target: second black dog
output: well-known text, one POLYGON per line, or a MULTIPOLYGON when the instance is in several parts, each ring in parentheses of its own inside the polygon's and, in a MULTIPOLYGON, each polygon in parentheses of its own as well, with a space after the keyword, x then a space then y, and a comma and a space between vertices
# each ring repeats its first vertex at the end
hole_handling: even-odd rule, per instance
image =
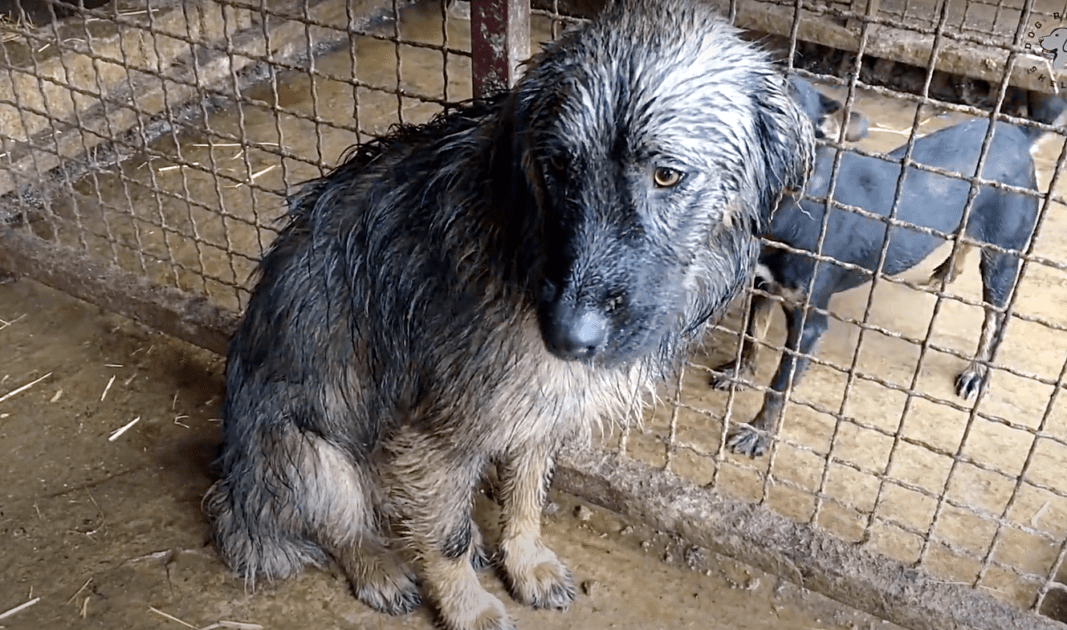
MULTIPOLYGON (((820 254, 859 268, 849 268, 828 262, 818 263, 812 256, 775 247, 774 242, 805 252, 816 252, 826 207, 823 200, 784 200, 765 235, 770 242, 761 255, 761 276, 756 283, 764 292, 781 297, 787 320, 787 342, 761 410, 749 425, 734 426, 726 443, 733 451, 755 457, 766 452, 783 404, 791 373, 794 385, 798 383, 811 355, 828 324, 827 307, 831 296, 870 281, 890 228, 888 247, 881 272, 894 276, 914 267, 946 241, 940 237, 903 226, 888 227, 887 220, 868 217, 843 209, 832 210, 820 254), (804 314, 805 296, 813 308, 804 314)), ((1005 320, 1003 310, 1017 275, 1020 259, 1013 253, 982 248, 980 267, 986 311, 976 357, 955 379, 956 394, 968 400, 974 397, 987 373, 987 364, 1003 335, 1005 320)), ((896 217, 900 222, 951 234, 960 230, 971 182, 910 167, 904 177, 896 217)), ((982 185, 973 203, 964 233, 970 239, 1011 251, 1021 251, 1032 233, 1038 212, 1039 198, 982 185)), ((891 152, 886 160, 848 152, 841 158, 833 200, 888 218, 894 199, 906 145, 891 152)), ((945 128, 915 141, 911 158, 915 163, 969 176, 974 174, 989 122, 983 118, 945 128)), ((981 178, 1029 190, 1037 190, 1032 148, 1044 132, 1038 127, 1021 127, 998 121, 981 178)), ((718 367, 710 383, 717 388, 726 388, 736 367, 740 378, 751 378, 755 374, 757 345, 753 340, 764 335, 774 299, 754 293, 739 367, 733 361, 718 367)), ((840 109, 840 104, 817 93, 809 83, 793 78, 794 97, 818 129, 823 129, 826 117, 840 109)), ((820 146, 806 194, 815 199, 826 197, 836 151, 834 147, 820 146)), ((1054 126, 1067 112, 1065 100, 1049 97, 1031 102, 1031 119, 1054 126)), ((931 284, 953 281, 970 247, 965 241, 932 275, 931 284)))

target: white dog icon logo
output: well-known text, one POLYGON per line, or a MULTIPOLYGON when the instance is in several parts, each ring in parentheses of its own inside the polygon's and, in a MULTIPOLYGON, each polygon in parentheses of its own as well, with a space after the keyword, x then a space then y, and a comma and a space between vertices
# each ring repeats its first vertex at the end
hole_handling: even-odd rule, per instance
POLYGON ((1067 28, 1061 27, 1053 30, 1047 36, 1043 37, 1039 40, 1040 45, 1044 50, 1053 54, 1052 68, 1056 70, 1062 70, 1067 69, 1067 28))

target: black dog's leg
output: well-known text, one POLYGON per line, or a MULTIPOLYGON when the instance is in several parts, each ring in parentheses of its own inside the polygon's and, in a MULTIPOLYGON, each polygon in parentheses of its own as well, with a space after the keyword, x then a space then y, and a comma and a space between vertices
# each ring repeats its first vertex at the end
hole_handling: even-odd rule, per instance
POLYGON ((981 335, 975 357, 966 369, 957 376, 955 386, 957 395, 968 401, 975 397, 988 372, 987 364, 1002 340, 1006 323, 1004 313, 993 310, 1005 308, 1012 284, 1015 280, 1019 265, 1019 259, 1012 255, 982 249, 981 270, 984 288, 983 295, 986 306, 981 335))
POLYGON ((500 501, 502 509, 502 531, 500 545, 502 568, 512 596, 521 603, 538 608, 566 609, 576 595, 571 572, 541 540, 541 515, 549 486, 553 462, 550 450, 543 446, 526 445, 505 458, 500 467, 500 501))
POLYGON ((988 372, 988 368, 986 364, 991 356, 994 348, 999 344, 1003 333, 1004 321, 1004 315, 995 311, 987 305, 985 312, 979 344, 974 358, 965 370, 958 375, 955 381, 956 394, 968 401, 975 397, 981 385, 988 372))
POLYGON ((730 361, 713 368, 716 373, 709 378, 709 384, 715 389, 727 389, 731 383, 736 383, 740 386, 744 381, 749 381, 754 378, 759 347, 757 340, 762 340, 766 334, 774 301, 767 297, 753 293, 751 299, 748 322, 742 341, 740 364, 735 360, 730 361), (735 367, 737 371, 736 381, 734 377, 735 367))
MULTIPOLYGON (((828 320, 826 314, 812 310, 808 315, 801 330, 802 307, 795 307, 786 311, 788 331, 786 347, 782 354, 779 366, 770 387, 765 396, 763 407, 749 425, 734 425, 728 437, 727 444, 734 452, 754 457, 764 455, 775 432, 775 426, 784 404, 784 393, 788 386, 791 370, 793 386, 798 384, 818 341, 827 328, 828 320)), ((825 303, 818 307, 825 309, 825 303)))
POLYGON ((941 283, 950 284, 955 281, 962 272, 963 266, 966 258, 973 246, 966 243, 961 243, 954 256, 951 253, 947 259, 937 266, 924 286, 933 289, 940 289, 941 283))

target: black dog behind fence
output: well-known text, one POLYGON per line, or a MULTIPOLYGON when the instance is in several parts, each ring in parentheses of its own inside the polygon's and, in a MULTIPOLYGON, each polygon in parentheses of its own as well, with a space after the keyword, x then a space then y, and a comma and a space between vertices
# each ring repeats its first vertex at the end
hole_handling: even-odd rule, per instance
MULTIPOLYGON (((1041 126, 1047 141, 1033 152, 997 153, 1001 135, 988 133, 990 116, 1015 129, 1052 121, 1031 105, 1062 90, 1066 77, 1057 41, 1067 22, 1063 1, 857 2, 722 2, 720 10, 831 101, 819 146, 826 182, 808 187, 790 216, 818 223, 813 245, 775 237, 779 250, 830 275, 863 277, 865 284, 821 301, 765 283, 739 302, 637 428, 605 434, 596 450, 565 453, 556 481, 563 488, 912 628, 1055 628, 1067 615, 1067 484, 1067 416, 1060 394, 1067 374, 1066 261, 1062 128, 1041 126), (945 212, 945 194, 926 191, 911 211, 904 206, 911 176, 870 183, 885 208, 848 195, 859 183, 852 164, 953 184, 961 215, 981 218, 988 195, 1020 200, 1026 207, 1025 238, 1004 241, 925 221, 945 212), (838 222, 878 225, 945 242, 923 263, 896 276, 892 242, 874 242, 870 260, 841 260, 854 236, 840 233, 838 222), (761 458, 731 453, 731 431, 756 416, 771 391, 782 393, 780 423, 761 458), (747 321, 748 299, 772 305, 786 298, 797 319, 827 326, 818 348, 792 345, 780 319, 747 321), (961 163, 923 158, 923 150, 952 129, 966 129, 974 152, 961 163), (1018 272, 998 285, 994 309, 986 304, 979 259, 1018 259, 1018 272), (744 346, 769 348, 741 380, 711 370, 745 356, 744 346), (954 378, 971 364, 988 372, 967 400, 956 395, 954 378), (787 364, 778 387, 768 389, 778 353, 810 363, 802 382, 787 364), (1005 321, 1000 347, 978 354, 984 320, 1005 321), (1036 171, 1036 182, 989 175, 1016 162, 1036 171), (924 286, 932 273, 956 282, 924 286), (717 378, 726 391, 710 391, 708 378, 717 378), (844 124, 864 120, 867 134, 844 124)), ((249 295, 248 276, 277 233, 283 191, 336 165, 347 146, 383 135, 394 122, 423 122, 444 108, 515 79, 519 60, 604 4, 593 0, 502 1, 389 3, 369 0, 152 2, 141 5, 50 2, 33 18, 14 12, 0 26, 5 54, 0 61, 0 269, 33 278, 220 353, 249 295)))

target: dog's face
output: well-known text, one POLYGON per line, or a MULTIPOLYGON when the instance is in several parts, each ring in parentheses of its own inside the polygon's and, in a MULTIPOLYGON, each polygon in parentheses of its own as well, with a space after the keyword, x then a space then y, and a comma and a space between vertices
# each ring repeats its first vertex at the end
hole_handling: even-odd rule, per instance
POLYGON ((1067 28, 1056 28, 1049 35, 1041 38, 1038 42, 1044 50, 1056 53, 1063 52, 1067 52, 1067 28))
POLYGON ((540 240, 534 283, 543 338, 549 350, 559 357, 621 364, 656 351, 670 334, 675 336, 715 315, 749 278, 758 228, 767 222, 781 192, 802 186, 811 152, 811 128, 787 95, 784 80, 759 51, 741 41, 704 6, 661 0, 650 7, 636 1, 617 6, 578 37, 565 37, 537 57, 517 87, 511 103, 513 154, 532 200, 527 206, 540 240))

